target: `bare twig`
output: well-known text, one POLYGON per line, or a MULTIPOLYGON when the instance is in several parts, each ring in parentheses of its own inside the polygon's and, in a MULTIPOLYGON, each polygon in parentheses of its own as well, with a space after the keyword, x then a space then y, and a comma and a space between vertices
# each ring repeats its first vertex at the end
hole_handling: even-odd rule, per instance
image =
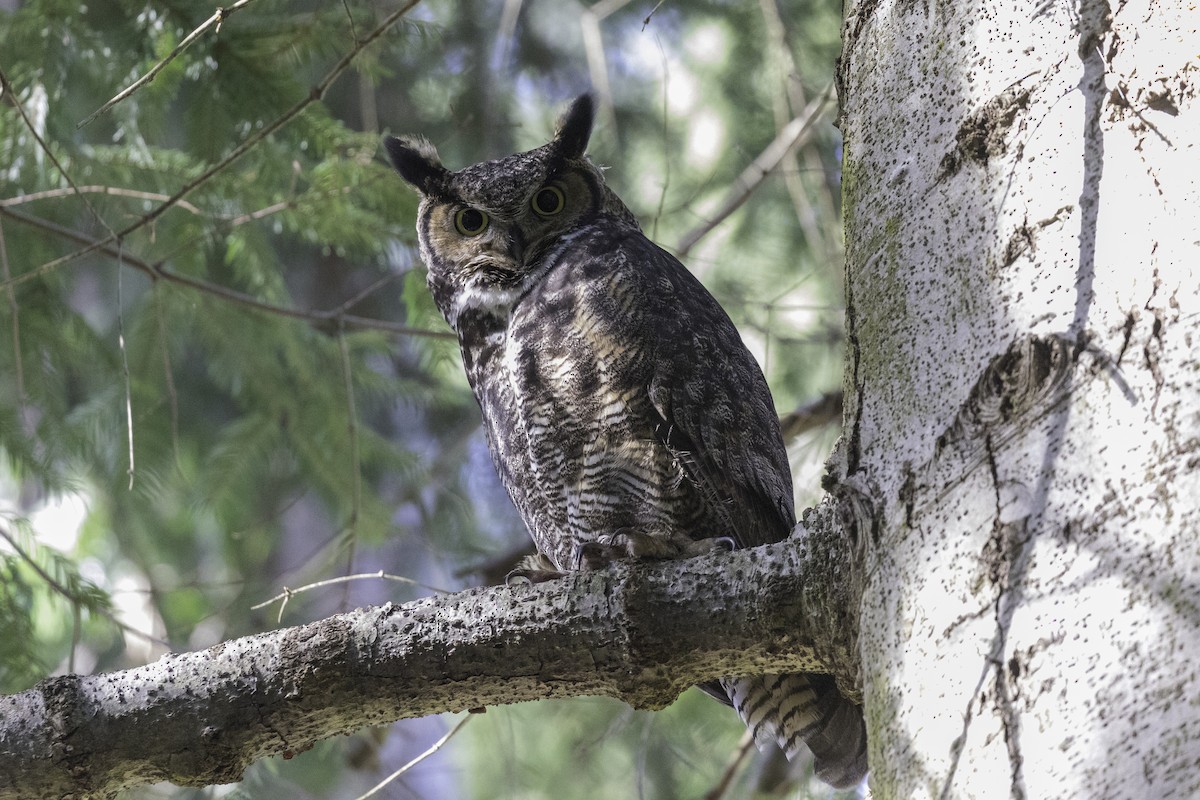
POLYGON ((771 172, 775 170, 785 156, 805 141, 811 134, 828 109, 833 87, 831 83, 816 99, 810 102, 803 112, 781 129, 776 137, 740 174, 722 206, 711 218, 685 235, 676 249, 680 256, 684 255, 701 239, 727 218, 749 198, 771 172))
MULTIPOLYGON (((126 197, 145 200, 164 201, 170 199, 168 195, 163 194, 103 185, 87 185, 68 189, 56 189, 34 192, 9 198, 0 199, 0 206, 15 206, 46 199, 53 199, 66 196, 86 194, 99 194, 126 197)), ((196 215, 203 215, 202 211, 192 204, 185 201, 179 201, 179 207, 196 215)))
POLYGON ((651 231, 651 238, 657 240, 658 226, 663 214, 671 178, 671 156, 669 136, 669 102, 668 91, 670 84, 669 62, 660 39, 656 36, 656 42, 659 50, 663 73, 662 86, 662 131, 664 176, 660 193, 658 206, 653 221, 651 231))
POLYGON ((377 279, 361 291, 346 300, 333 309, 327 312, 339 318, 350 309, 366 298, 373 294, 387 284, 395 280, 402 273, 394 272, 388 272, 377 279))
POLYGON ((125 407, 127 427, 128 462, 127 474, 129 479, 128 490, 132 491, 134 482, 135 468, 134 431, 133 426, 134 420, 132 407, 131 384, 124 327, 123 278, 123 242, 118 238, 117 245, 117 322, 118 344, 120 353, 125 396, 125 407))
MULTIPOLYGON (((20 338, 19 307, 16 301, 14 289, 10 286, 7 290, 7 294, 12 320, 12 343, 14 352, 15 378, 18 404, 23 413, 26 401, 23 367, 20 338)), ((11 276, 3 227, 0 223, 0 271, 4 280, 8 280, 11 276)))
MULTIPOLYGON (((116 243, 118 267, 117 280, 117 304, 118 346, 121 354, 125 394, 125 406, 127 425, 129 490, 132 490, 135 471, 132 399, 125 338, 122 302, 122 282, 123 238, 113 230, 78 186, 54 154, 17 98, 6 75, 0 69, 0 88, 12 95, 13 103, 26 126, 38 145, 69 185, 74 193, 78 195, 90 213, 109 234, 109 239, 116 243)), ((5 283, 10 286, 17 281, 6 275, 5 283)))
POLYGON ((153 81, 159 72, 203 35, 207 30, 215 25, 219 29, 220 24, 234 13, 249 4, 253 0, 239 0, 228 7, 220 7, 204 22, 189 34, 164 58, 131 85, 117 94, 98 109, 77 124, 77 129, 85 126, 102 114, 130 96, 140 88, 153 81))
MULTIPOLYGON (((362 504, 361 471, 357 412, 350 355, 343 325, 339 324, 337 337, 347 408, 347 430, 350 446, 350 468, 352 479, 352 506, 347 532, 349 541, 346 559, 346 572, 353 572, 359 531, 358 526, 362 504)), ((349 599, 349 581, 343 584, 342 605, 344 611, 349 599)))
POLYGON ((312 88, 307 96, 240 144, 223 159, 186 183, 164 202, 115 234, 61 257, 45 263, 30 271, 5 282, 5 285, 14 285, 37 277, 89 254, 103 249, 117 240, 150 225, 185 197, 234 163, 265 139, 289 123, 312 104, 320 100, 332 85, 366 47, 384 34, 421 0, 409 0, 402 7, 390 14, 336 63, 334 67, 312 88))
MULTIPOLYGON (((786 164, 780 168, 800 226, 814 250, 823 254, 827 263, 836 268, 842 260, 835 207, 836 198, 829 192, 824 179, 820 156, 814 148, 797 148, 788 160, 795 168, 790 170, 786 164), (803 172, 818 176, 820 188, 813 191, 811 199, 803 178, 803 172)), ((778 69, 780 85, 775 104, 777 124, 781 128, 791 116, 807 105, 807 98, 798 77, 799 71, 788 38, 786 26, 778 7, 778 0, 760 0, 760 8, 778 69)))
POLYGON ((610 83, 608 79, 607 62, 600 25, 604 19, 628 4, 631 0, 602 0, 580 12, 580 25, 592 86, 599 102, 600 116, 603 123, 609 130, 614 143, 619 141, 619 134, 615 122, 614 102, 610 83))
POLYGON ((173 370, 170 358, 168 337, 159 286, 157 282, 153 286, 153 298, 158 332, 163 359, 164 374, 170 410, 172 439, 172 447, 176 468, 182 473, 183 469, 179 446, 179 415, 178 396, 173 377, 173 370))
MULTIPOLYGON (((230 227, 237 227, 248 222, 255 221, 291 208, 295 205, 295 200, 281 201, 253 212, 246 213, 230 219, 230 227)), ((350 187, 343 187, 342 191, 348 191, 350 187)))
POLYGON ((374 787, 358 797, 356 800, 364 800, 374 795, 397 778, 401 776, 441 749, 474 715, 468 712, 444 735, 426 750, 390 775, 374 787))
POLYGON ((658 0, 654 7, 650 12, 643 20, 643 24, 642 31, 644 32, 651 22, 653 15, 663 4, 666 0, 658 0))
POLYGON ((838 423, 842 414, 843 394, 841 390, 827 392, 810 402, 799 406, 791 412, 780 417, 780 425, 783 437, 786 441, 814 429, 838 423))
POLYGON ((724 770, 720 779, 705 796, 704 800, 721 800, 732 783, 733 779, 753 747, 754 741, 752 731, 747 729, 738 744, 731 759, 724 770))
POLYGON ((346 15, 350 30, 352 40, 353 40, 357 43, 358 39, 355 25, 352 13, 346 0, 342 0, 342 5, 346 15))
POLYGON ((311 590, 328 586, 342 584, 358 580, 378 579, 399 582, 426 589, 438 594, 450 594, 449 591, 428 585, 406 577, 386 573, 381 570, 373 573, 362 573, 327 579, 304 585, 296 589, 285 588, 277 595, 251 607, 251 610, 258 610, 276 602, 281 602, 277 621, 281 621, 286 606, 293 596, 311 590))
MULTIPOLYGON (((16 108, 26 127, 40 148, 67 182, 73 192, 79 196, 89 211, 96 219, 109 233, 112 240, 119 241, 120 237, 112 229, 87 198, 80 190, 69 174, 59 161, 46 142, 31 119, 30 119, 5 73, 0 68, 0 94, 7 93, 11 97, 13 106, 16 108)), ((12 279, 6 279, 5 284, 9 285, 20 282, 21 278, 12 279)))
MULTIPOLYGON (((35 192, 4 199, 0 199, 0 208, 17 206, 45 199, 53 199, 81 194, 94 194, 164 202, 170 200, 170 196, 160 193, 98 185, 91 185, 70 189, 58 189, 35 192)), ((178 207, 195 215, 205 217, 226 225, 230 228, 236 228, 249 222, 256 221, 297 206, 295 198, 274 203, 257 210, 232 216, 208 213, 191 203, 181 200, 176 203, 178 207)), ((351 192, 355 187, 343 186, 336 189, 316 193, 311 196, 317 200, 351 192)))
MULTIPOLYGON (((247 294, 196 278, 179 274, 166 269, 161 263, 152 264, 129 253, 123 253, 123 263, 145 273, 153 278, 188 287, 227 301, 275 315, 322 324, 341 322, 354 328, 379 330, 397 334, 443 339, 455 339, 454 334, 411 327, 386 321, 342 313, 337 309, 329 311, 294 309, 266 302, 247 294)), ((4 216, 76 242, 115 258, 119 249, 113 243, 93 239, 79 232, 50 221, 0 206, 0 216, 4 216)), ((15 280, 3 285, 10 287, 19 281, 15 280)))

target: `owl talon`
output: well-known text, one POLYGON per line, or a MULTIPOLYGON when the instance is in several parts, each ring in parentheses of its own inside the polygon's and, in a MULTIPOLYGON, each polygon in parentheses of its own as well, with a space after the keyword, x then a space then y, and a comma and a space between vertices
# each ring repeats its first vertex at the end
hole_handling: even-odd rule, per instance
POLYGON ((602 568, 613 560, 621 557, 613 552, 608 542, 602 541, 611 537, 602 536, 598 541, 579 544, 574 548, 573 559, 577 570, 589 570, 602 568))
POLYGON ((566 573, 555 568, 554 564, 543 554, 539 553, 524 558, 519 562, 519 566, 508 573, 504 583, 508 586, 539 583, 563 577, 566 573))
POLYGON ((731 550, 736 549, 736 541, 730 537, 721 537, 693 540, 681 534, 672 536, 656 533, 649 533, 623 528, 611 534, 600 535, 594 540, 577 546, 573 557, 578 569, 594 569, 601 568, 614 561, 625 560, 665 560, 706 554, 721 546, 731 550))
POLYGON ((595 540, 577 545, 574 553, 577 569, 600 569, 615 561, 650 557, 654 557, 650 551, 656 547, 654 537, 644 534, 634 532, 628 529, 623 529, 615 533, 599 535, 595 540))
POLYGON ((530 585, 560 578, 567 574, 556 570, 527 569, 517 568, 507 574, 505 580, 505 586, 530 585))

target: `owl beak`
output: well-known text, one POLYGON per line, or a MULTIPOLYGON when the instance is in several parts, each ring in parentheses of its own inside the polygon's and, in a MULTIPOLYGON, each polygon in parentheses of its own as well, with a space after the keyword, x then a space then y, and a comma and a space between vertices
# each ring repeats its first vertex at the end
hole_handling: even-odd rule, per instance
POLYGON ((525 244, 523 237, 515 231, 507 237, 507 245, 508 253, 514 263, 524 266, 525 244))

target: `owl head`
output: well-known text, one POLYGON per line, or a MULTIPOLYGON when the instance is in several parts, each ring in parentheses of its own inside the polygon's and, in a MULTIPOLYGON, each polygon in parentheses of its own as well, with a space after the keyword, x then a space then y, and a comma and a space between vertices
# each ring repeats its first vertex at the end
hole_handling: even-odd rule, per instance
POLYGON ((397 172, 421 194, 417 225, 421 254, 428 269, 428 283, 436 303, 451 326, 458 329, 461 315, 470 309, 503 318, 528 286, 569 240, 569 235, 600 221, 638 227, 634 216, 605 183, 602 172, 585 157, 594 117, 593 99, 586 94, 576 99, 561 117, 552 140, 539 148, 452 171, 443 166, 434 147, 425 139, 386 137, 384 145, 397 172))

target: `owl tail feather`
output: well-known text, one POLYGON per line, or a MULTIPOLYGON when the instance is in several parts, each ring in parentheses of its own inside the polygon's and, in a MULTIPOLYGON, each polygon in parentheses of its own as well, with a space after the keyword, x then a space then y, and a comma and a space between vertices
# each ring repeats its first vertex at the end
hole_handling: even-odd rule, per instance
POLYGON ((777 745, 784 750, 790 760, 806 746, 813 753, 815 773, 819 778, 837 788, 851 787, 859 783, 867 772, 866 731, 861 707, 842 696, 831 676, 815 674, 788 674, 726 679, 720 681, 732 705, 752 732, 759 747, 777 745))

